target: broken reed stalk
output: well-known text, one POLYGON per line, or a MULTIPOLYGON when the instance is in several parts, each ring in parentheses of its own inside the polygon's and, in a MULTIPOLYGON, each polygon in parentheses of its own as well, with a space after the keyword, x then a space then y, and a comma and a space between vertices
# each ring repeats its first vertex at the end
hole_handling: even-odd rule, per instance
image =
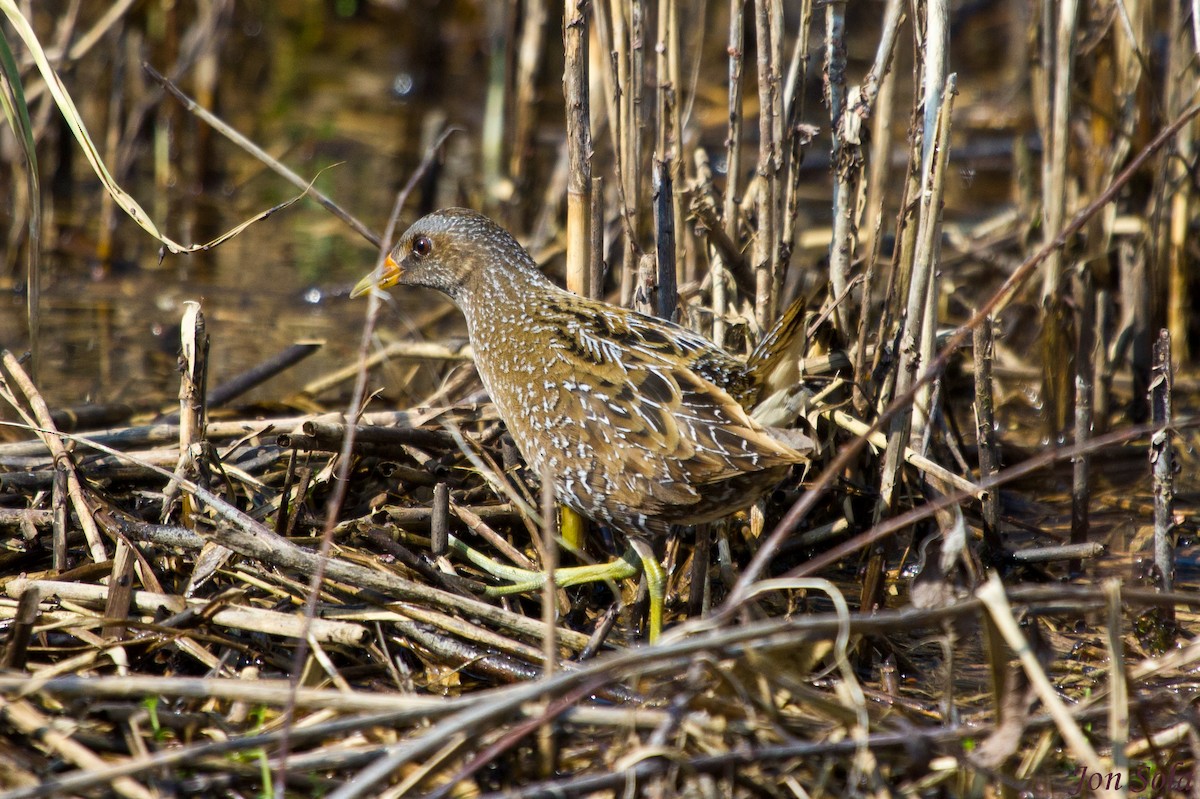
POLYGON ((565 56, 563 83, 566 111, 568 169, 567 195, 566 273, 568 290, 584 296, 588 295, 591 271, 591 193, 592 184, 591 165, 592 145, 590 121, 588 34, 586 0, 568 0, 564 8, 562 32, 565 56))
MULTIPOLYGON (((1044 120, 1043 140, 1046 144, 1043 156, 1042 179, 1043 231, 1047 239, 1062 226, 1067 210, 1067 182, 1071 87, 1078 0, 1065 0, 1060 3, 1045 3, 1046 37, 1052 31, 1053 60, 1045 62, 1053 67, 1046 75, 1049 118, 1044 120)), ((1056 249, 1044 262, 1041 295, 1043 308, 1042 383, 1048 435, 1052 440, 1061 439, 1065 433, 1074 385, 1068 366, 1074 347, 1069 310, 1065 307, 1064 254, 1056 249)))
POLYGON ((1121 595, 1121 580, 1108 577, 1101 585, 1106 601, 1106 647, 1111 665, 1108 671, 1110 696, 1109 701, 1108 733, 1113 769, 1118 773, 1129 773, 1130 753, 1128 749, 1130 725, 1130 676, 1127 670, 1123 632, 1123 620, 1125 608, 1121 595))
MULTIPOLYGON (((590 296, 593 271, 591 260, 593 248, 592 189, 591 161, 592 149, 588 68, 590 64, 588 49, 587 0, 567 0, 564 5, 562 30, 565 58, 563 81, 566 115, 568 172, 567 190, 566 272, 568 290, 584 296, 590 296)), ((586 527, 584 519, 572 510, 564 508, 563 534, 569 546, 576 549, 582 548, 586 527)))
POLYGON ((631 305, 636 286, 641 250, 637 232, 642 228, 640 219, 643 149, 642 138, 647 122, 647 112, 643 103, 645 77, 644 64, 644 30, 643 7, 640 2, 628 2, 622 11, 621 0, 612 0, 614 22, 620 17, 623 36, 616 36, 621 51, 618 64, 625 67, 623 79, 619 79, 615 89, 623 100, 621 118, 621 138, 624 193, 623 199, 626 218, 626 241, 620 285, 621 304, 627 307, 631 305))
POLYGON ((678 319, 678 301, 676 259, 677 255, 674 207, 675 203, 671 169, 667 160, 656 158, 654 163, 653 190, 655 229, 657 288, 655 294, 654 313, 661 318, 674 321, 678 319))
POLYGON ((793 47, 792 57, 783 91, 784 139, 786 146, 784 153, 786 177, 782 207, 782 228, 780 236, 780 281, 778 285, 783 288, 795 243, 801 198, 801 168, 804 158, 804 149, 813 139, 813 129, 804 123, 806 90, 810 55, 809 48, 812 17, 812 0, 802 0, 799 4, 799 26, 793 47))
POLYGON ((780 185, 782 134, 782 114, 780 65, 782 61, 782 9, 777 0, 755 0, 754 5, 757 56, 756 60, 760 108, 759 115, 759 146, 756 174, 758 185, 756 190, 758 225, 754 240, 755 304, 755 320, 760 331, 768 330, 773 320, 778 291, 776 285, 779 275, 780 185))
MULTIPOLYGON (((949 150, 949 136, 956 80, 953 74, 946 79, 944 90, 936 94, 941 101, 934 128, 925 148, 929 155, 920 182, 925 188, 919 200, 919 220, 905 314, 903 318, 895 396, 905 396, 910 390, 929 386, 929 380, 918 386, 918 369, 927 369, 932 358, 922 356, 922 342, 936 312, 935 296, 937 289, 935 274, 941 228, 940 210, 949 150)), ((928 404, 931 392, 917 391, 912 405, 900 410, 890 422, 888 446, 882 468, 880 509, 891 508, 903 448, 908 446, 910 438, 922 438, 922 430, 914 421, 921 398, 928 404)))
POLYGON ((18 602, 11 627, 0 656, 0 669, 22 671, 26 669, 29 644, 32 638, 34 626, 38 621, 40 613, 39 605, 42 594, 36 584, 24 586, 17 594, 18 602))
MULTIPOLYGON (((925 154, 929 147, 929 126, 921 123, 921 112, 929 109, 931 81, 927 71, 938 63, 929 56, 930 23, 926 18, 924 28, 919 27, 919 15, 914 23, 918 49, 917 58, 925 71, 925 95, 914 98, 910 114, 910 129, 920 131, 920 135, 910 135, 905 179, 898 201, 893 252, 875 334, 876 343, 889 342, 892 346, 877 346, 870 368, 855 374, 876 374, 883 365, 883 358, 890 353, 894 359, 906 345, 905 337, 911 335, 905 314, 906 298, 911 298, 917 236, 920 219, 918 215, 919 201, 913 199, 923 196, 927 174, 925 154)), ((874 396, 864 398, 860 404, 875 403, 877 413, 888 406, 900 392, 897 388, 898 374, 894 367, 884 370, 881 383, 874 396)), ((941 23, 935 23, 935 30, 942 27, 941 23)), ((928 15, 937 9, 926 9, 928 15)))
POLYGON ((110 641, 119 641, 125 638, 132 594, 135 556, 130 543, 123 539, 118 539, 115 549, 110 572, 109 585, 104 611, 104 617, 113 621, 101 630, 101 636, 110 641))
POLYGON ((430 554, 436 559, 446 554, 448 548, 449 534, 450 496, 448 483, 439 482, 434 486, 433 499, 430 511, 430 554))
POLYGON ((306 494, 302 492, 293 492, 297 471, 297 450, 292 450, 288 455, 287 465, 284 474, 284 481, 279 494, 278 506, 275 515, 274 533, 287 537, 294 526, 296 519, 299 515, 302 499, 306 494), (293 504, 296 504, 295 513, 293 513, 293 504))
MULTIPOLYGON (((987 317, 973 331, 973 355, 975 398, 976 439, 981 483, 988 481, 998 472, 998 456, 995 431, 994 396, 992 371, 994 342, 992 317, 987 317)), ((998 488, 989 490, 982 503, 983 533, 985 548, 985 563, 995 562, 1003 556, 1004 549, 999 527, 999 501, 998 488)))
MULTIPOLYGON (((1091 270, 1088 264, 1082 264, 1073 281, 1074 302, 1078 316, 1076 353, 1074 358, 1075 388, 1074 441, 1078 445, 1087 441, 1093 431, 1093 413, 1092 402, 1094 394, 1093 376, 1095 372, 1095 299, 1091 270)), ((1090 479, 1090 458, 1085 452, 1073 461, 1071 533, 1070 539, 1072 544, 1084 544, 1088 539, 1089 529, 1090 479)), ((1074 561, 1069 568, 1074 574, 1082 569, 1082 562, 1074 561)))
POLYGON ((1082 559, 1099 557, 1105 553, 1106 549, 1104 545, 1098 542, 1085 542, 1081 544, 1068 544, 1022 549, 1009 553, 1012 562, 1023 564, 1045 563, 1066 560, 1078 561, 1082 559))
POLYGON ((543 560, 541 567, 545 575, 545 581, 542 592, 542 621, 545 627, 545 634, 543 640, 544 676, 548 678, 553 676, 558 657, 558 648, 556 631, 557 611, 555 572, 558 567, 558 516, 554 485, 554 475, 548 470, 542 475, 540 499, 540 507, 542 518, 541 533, 543 540, 543 560))
POLYGON ((604 297, 605 263, 605 224, 603 178, 593 177, 590 193, 591 208, 589 213, 590 225, 590 269, 586 297, 600 299, 604 297))
MULTIPOLYGON (((864 81, 864 99, 871 118, 871 144, 867 166, 868 171, 864 206, 868 211, 865 247, 866 257, 853 358, 853 374, 863 376, 867 367, 868 337, 871 331, 868 321, 873 318, 872 303, 883 239, 885 214, 888 204, 887 182, 891 169, 892 132, 896 77, 891 67, 904 6, 903 0, 890 0, 885 15, 884 31, 872 70, 864 81)), ((852 399, 860 415, 866 415, 870 409, 870 398, 862 391, 863 380, 856 380, 852 399)))
POLYGON ((664 228, 662 217, 665 210, 670 212, 672 220, 664 226, 673 240, 678 229, 675 223, 673 195, 667 209, 660 208, 659 194, 665 172, 668 185, 673 184, 673 178, 677 175, 675 151, 678 150, 681 132, 676 125, 678 98, 677 76, 673 70, 677 65, 678 36, 672 18, 675 3, 659 3, 657 9, 655 53, 655 125, 654 148, 651 156, 653 212, 656 235, 655 243, 660 275, 668 267, 673 270, 677 267, 672 246, 672 259, 664 263, 661 256, 662 245, 658 239, 664 228))
POLYGON ((1175 467, 1174 463, 1172 419, 1172 341, 1169 331, 1162 329, 1155 343, 1153 356, 1154 366, 1150 398, 1152 424, 1157 428, 1151 439, 1150 454, 1154 503, 1154 559, 1157 585, 1163 592, 1173 591, 1175 570, 1173 537, 1174 529, 1173 507, 1175 467))
MULTIPOLYGON (((1167 258, 1166 299, 1167 328, 1171 335, 1174 360, 1180 363, 1189 363, 1191 356, 1188 328, 1197 303, 1190 284, 1194 263, 1187 250, 1196 214, 1196 188, 1191 176, 1191 165, 1195 163, 1197 149, 1195 124, 1180 129, 1174 144, 1174 151, 1166 160, 1162 200, 1168 203, 1166 245, 1167 258)), ((1172 5, 1167 37, 1169 74, 1176 77, 1165 82, 1167 115, 1179 114, 1192 98, 1197 81, 1196 46, 1200 45, 1200 21, 1196 18, 1200 10, 1193 2, 1189 15, 1181 3, 1172 5), (1188 16, 1196 30, 1188 31, 1188 16)))
MULTIPOLYGON (((728 120, 725 144, 725 172, 726 180, 721 221, 726 238, 733 242, 739 241, 740 211, 739 182, 741 171, 741 135, 743 123, 742 106, 743 87, 742 82, 744 59, 744 22, 745 0, 730 0, 730 19, 727 50, 728 54, 728 120)), ((724 256, 714 248, 712 259, 712 280, 713 340, 724 347, 726 337, 726 315, 728 311, 728 278, 724 256)))
MULTIPOLYGON (((845 4, 832 3, 826 6, 826 30, 824 80, 825 97, 829 108, 832 143, 833 197, 833 228, 829 260, 831 297, 842 297, 848 291, 857 233, 855 226, 856 204, 862 165, 862 154, 859 126, 862 120, 853 109, 848 108, 846 83, 845 4)), ((844 338, 853 325, 846 303, 833 311, 834 326, 844 338)))
MULTIPOLYGON (((956 92, 956 75, 948 74, 949 20, 949 0, 935 0, 927 4, 924 58, 922 77, 922 105, 924 112, 922 133, 920 214, 914 255, 913 282, 920 285, 925 304, 918 323, 907 328, 912 335, 919 331, 918 363, 923 365, 931 362, 936 350, 936 331, 939 288, 938 268, 940 257, 942 197, 945 185, 945 171, 950 143, 951 112, 956 92)), ((912 408, 913 440, 923 439, 934 414, 932 404, 933 383, 925 383, 916 392, 912 408)), ((910 284, 910 298, 916 297, 910 284)))
MULTIPOLYGON (((175 473, 177 477, 194 477, 198 472, 199 447, 205 436, 205 397, 209 343, 204 316, 199 302, 186 301, 180 326, 181 336, 179 407, 179 449, 175 473)), ((163 523, 167 521, 172 502, 179 489, 177 480, 173 480, 164 488, 163 523)), ((182 515, 187 525, 191 523, 193 509, 189 499, 185 495, 182 515)))
MULTIPOLYGON (((180 493, 180 479, 185 478, 205 483, 206 470, 202 470, 201 463, 220 468, 212 452, 206 452, 207 443, 206 418, 208 359, 210 342, 200 302, 190 301, 186 303, 181 322, 181 355, 179 360, 180 382, 179 399, 180 437, 174 476, 163 491, 163 500, 160 520, 165 524, 170 520, 175 508, 174 498, 180 493)), ((228 562, 233 553, 224 547, 208 543, 194 560, 184 593, 189 596, 228 562)), ((190 494, 184 492, 180 498, 179 514, 185 527, 194 528, 200 509, 190 494)), ((125 602, 123 615, 128 613, 128 597, 114 591, 109 596, 109 604, 119 600, 125 602)), ((106 615, 111 615, 110 608, 106 608, 106 615)), ((122 552, 118 549, 118 560, 122 552)))
POLYGON ((51 503, 52 511, 52 568, 59 573, 66 571, 69 567, 68 533, 69 517, 69 494, 67 484, 67 478, 69 467, 67 463, 56 460, 53 477, 51 503))
MULTIPOLYGON (((1067 193, 1066 180, 1070 114, 1070 99, 1078 0, 1061 0, 1061 2, 1045 4, 1047 14, 1056 15, 1054 26, 1045 28, 1044 34, 1048 39, 1050 30, 1054 30, 1053 47, 1053 72, 1050 76, 1050 117, 1042 139, 1047 143, 1043 164, 1043 227, 1047 241, 1061 229, 1065 219, 1067 193)), ((1042 297, 1044 303, 1059 290, 1063 263, 1062 253, 1056 250, 1045 261, 1043 274, 1042 297)))

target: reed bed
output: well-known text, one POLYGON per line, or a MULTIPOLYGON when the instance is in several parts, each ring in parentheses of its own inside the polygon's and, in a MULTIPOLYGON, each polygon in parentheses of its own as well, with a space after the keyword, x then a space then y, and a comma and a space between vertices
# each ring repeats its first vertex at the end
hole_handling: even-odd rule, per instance
MULTIPOLYGON (((381 234, 220 118, 213 101, 224 37, 254 12, 227 4, 116 4, 100 17, 75 5, 60 19, 2 0, 6 117, 0 172, 12 191, 5 274, 27 292, 27 340, 2 352, 0 394, 6 404, 0 456, 0 796, 928 796, 1193 795, 1198 588, 1192 553, 1195 524, 1196 167, 1198 30, 1195 4, 1100 0, 955 7, 944 0, 831 3, 568 1, 482 4, 454 23, 482 30, 484 116, 457 132, 435 111, 419 121, 425 140, 381 234), (49 163, 78 147, 102 181, 100 232, 125 212, 170 253, 216 248, 251 224, 270 227, 272 207, 202 245, 171 241, 159 229, 171 209, 160 196, 147 212, 123 187, 139 152, 153 151, 156 180, 200 179, 216 135, 245 151, 326 207, 381 254, 418 209, 449 199, 501 218, 570 289, 674 319, 744 354, 787 307, 803 302, 808 350, 794 367, 813 395, 795 422, 820 442, 819 454, 746 515, 671 536, 661 552, 670 573, 667 635, 652 647, 641 642, 645 597, 634 582, 510 592, 477 566, 482 555, 531 571, 611 558, 604 536, 574 517, 559 510, 526 470, 469 365, 471 354, 439 306, 403 330, 371 299, 356 361, 264 411, 236 398, 312 353, 303 343, 236 380, 210 387, 210 336, 200 302, 182 314, 179 396, 55 408, 43 398, 38 285, 58 232, 43 216, 49 163), (141 96, 112 95, 103 136, 91 131, 97 100, 68 73, 108 40, 110 62, 134 72, 141 96), (990 59, 999 80, 985 86, 955 64, 990 59), (47 148, 48 120, 61 118, 73 137, 47 148), (152 51, 146 70, 128 54, 152 51)), ((356 6, 382 24, 415 25, 415 11, 383 2, 356 6)))

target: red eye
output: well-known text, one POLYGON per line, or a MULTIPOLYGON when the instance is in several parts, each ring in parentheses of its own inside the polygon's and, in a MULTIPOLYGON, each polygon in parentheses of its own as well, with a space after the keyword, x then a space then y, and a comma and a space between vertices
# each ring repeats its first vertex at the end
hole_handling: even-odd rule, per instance
POLYGON ((429 255, 433 248, 433 244, 430 238, 423 236, 418 236, 413 241, 411 247, 411 251, 414 257, 419 259, 429 255))

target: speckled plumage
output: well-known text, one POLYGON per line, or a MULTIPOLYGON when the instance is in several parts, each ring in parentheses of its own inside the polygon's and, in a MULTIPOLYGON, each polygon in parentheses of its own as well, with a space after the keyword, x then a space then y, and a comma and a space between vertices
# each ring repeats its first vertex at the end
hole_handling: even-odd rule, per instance
POLYGON ((558 499, 583 514, 627 534, 663 533, 673 524, 701 523, 746 507, 781 480, 789 466, 808 459, 756 423, 743 406, 754 402, 761 389, 759 374, 706 339, 677 325, 567 292, 549 281, 511 235, 478 212, 449 208, 419 219, 400 239, 381 278, 366 277, 354 293, 401 283, 438 289, 448 295, 464 313, 479 375, 531 469, 554 474, 558 499))

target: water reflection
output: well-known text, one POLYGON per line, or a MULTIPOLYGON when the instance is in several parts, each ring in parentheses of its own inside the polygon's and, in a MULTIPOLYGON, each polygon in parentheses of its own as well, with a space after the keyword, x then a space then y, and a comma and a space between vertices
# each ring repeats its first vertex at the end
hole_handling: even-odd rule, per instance
MULTIPOLYGON (((185 300, 202 301, 212 339, 210 387, 304 338, 327 342, 319 353, 277 378, 248 399, 277 399, 347 362, 357 350, 365 304, 348 302, 344 288, 368 269, 375 258, 372 247, 309 199, 276 213, 212 252, 161 258, 156 243, 120 213, 114 214, 111 238, 103 233, 102 191, 71 140, 62 137, 52 185, 59 188, 45 203, 55 224, 44 261, 40 387, 52 408, 92 402, 171 400, 176 391, 177 326, 185 300), (101 258, 110 240, 112 258, 101 258)), ((221 24, 214 111, 305 178, 317 177, 315 185, 374 230, 382 230, 396 191, 420 159, 420 127, 432 111, 462 123, 482 106, 470 94, 485 89, 478 81, 460 80, 458 91, 421 95, 470 72, 480 52, 453 20, 432 27, 422 24, 424 3, 355 4, 348 17, 326 2, 238 5, 221 24), (442 36, 455 36, 463 46, 458 56, 446 59, 442 36)), ((161 229, 180 241, 202 241, 299 192, 183 111, 173 99, 163 99, 146 117, 155 122, 129 134, 122 185, 148 209, 161 229), (156 169, 156 146, 171 153, 171 169, 156 169), (154 136, 170 129, 168 143, 154 136)), ((103 141, 112 73, 131 81, 121 48, 97 48, 67 71, 65 79, 97 141, 103 141)), ((15 351, 27 346, 23 274, 14 275, 0 320, 0 341, 15 351)), ((167 73, 169 64, 155 61, 158 41, 137 27, 162 11, 156 8, 127 19, 127 29, 112 35, 132 48, 148 39, 146 58, 167 73)), ((195 94, 194 71, 183 71, 180 87, 195 94)), ((180 17, 174 22, 186 30, 190 20, 180 17)))

